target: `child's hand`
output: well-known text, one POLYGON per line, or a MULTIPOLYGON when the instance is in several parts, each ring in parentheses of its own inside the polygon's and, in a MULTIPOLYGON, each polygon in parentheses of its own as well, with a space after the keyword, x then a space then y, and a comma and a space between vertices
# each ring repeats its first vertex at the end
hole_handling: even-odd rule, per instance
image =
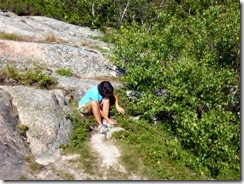
POLYGON ((122 107, 118 106, 116 106, 116 111, 117 109, 118 113, 123 114, 125 113, 125 111, 122 107))

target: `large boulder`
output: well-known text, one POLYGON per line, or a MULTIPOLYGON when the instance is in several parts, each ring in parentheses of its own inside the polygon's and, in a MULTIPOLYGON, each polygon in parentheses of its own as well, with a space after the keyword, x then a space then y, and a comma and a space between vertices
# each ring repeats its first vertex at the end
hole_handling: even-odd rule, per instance
POLYGON ((12 102, 18 112, 19 120, 20 124, 27 126, 29 130, 26 132, 27 140, 29 144, 31 151, 36 158, 36 162, 41 164, 46 165, 55 161, 59 158, 60 154, 59 146, 63 144, 67 144, 69 143, 72 130, 71 126, 71 122, 65 117, 65 113, 63 113, 63 109, 66 105, 64 95, 62 90, 54 90, 50 91, 21 86, 15 86, 11 87, 2 87, 2 89, 6 91, 10 94, 13 99, 12 102))
POLYGON ((15 108, 12 104, 8 93, 0 89, 0 130, 1 128, 0 135, 0 179, 4 179, 6 180, 16 178, 14 179, 18 179, 22 176, 27 175, 27 166, 24 160, 27 155, 30 154, 29 148, 24 139, 18 132, 17 128, 16 128, 19 123, 18 115, 15 108))

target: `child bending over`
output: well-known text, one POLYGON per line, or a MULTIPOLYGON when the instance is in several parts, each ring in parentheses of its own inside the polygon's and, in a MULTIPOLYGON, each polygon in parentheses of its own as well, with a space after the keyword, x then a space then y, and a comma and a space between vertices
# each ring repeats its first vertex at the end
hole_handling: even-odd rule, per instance
POLYGON ((123 114, 125 113, 124 109, 120 106, 118 102, 118 98, 116 94, 114 94, 114 90, 113 87, 110 82, 106 81, 104 81, 89 89, 79 102, 79 109, 81 113, 86 114, 93 114, 98 124, 99 124, 98 129, 100 130, 104 123, 107 126, 112 126, 117 123, 116 122, 110 119, 109 116, 110 105, 111 105, 110 99, 114 99, 115 101, 115 105, 117 112, 123 114))

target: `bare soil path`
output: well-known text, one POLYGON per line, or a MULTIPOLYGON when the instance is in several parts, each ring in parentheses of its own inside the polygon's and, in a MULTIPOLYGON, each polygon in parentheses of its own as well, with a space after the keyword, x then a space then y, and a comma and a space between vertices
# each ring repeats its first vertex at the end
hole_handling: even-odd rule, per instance
POLYGON ((110 130, 107 134, 99 134, 96 130, 92 133, 90 141, 88 145, 90 146, 91 150, 93 150, 96 155, 97 160, 90 160, 92 169, 92 173, 87 173, 83 167, 82 169, 82 165, 78 160, 87 158, 80 158, 80 155, 77 154, 73 155, 62 155, 60 159, 55 163, 45 166, 37 173, 31 176, 34 180, 140 180, 140 177, 132 173, 128 173, 124 165, 121 164, 120 160, 121 152, 117 146, 113 142, 110 138, 112 133, 115 131, 120 131, 122 128, 116 127, 110 130))

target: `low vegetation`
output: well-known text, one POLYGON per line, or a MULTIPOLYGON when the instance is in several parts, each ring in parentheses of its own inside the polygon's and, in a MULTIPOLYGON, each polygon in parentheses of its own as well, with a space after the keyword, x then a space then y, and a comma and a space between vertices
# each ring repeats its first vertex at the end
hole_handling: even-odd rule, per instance
MULTIPOLYGON (((128 99, 123 89, 116 89, 116 92, 120 95, 122 105, 127 109, 127 114, 124 116, 118 114, 114 106, 111 107, 111 116, 117 119, 119 123, 118 126, 123 127, 126 131, 115 132, 113 140, 122 151, 121 162, 126 168, 128 173, 134 173, 149 180, 212 180, 213 178, 209 177, 209 171, 207 167, 205 167, 197 157, 189 153, 182 148, 177 137, 170 135, 170 131, 166 129, 160 124, 150 124, 146 121, 141 120, 135 122, 129 113, 131 108, 126 108, 133 106, 133 105, 128 99)), ((69 145, 63 145, 62 148, 64 149, 63 154, 73 153, 77 153, 81 155, 80 159, 74 161, 75 163, 79 162, 84 172, 93 175, 98 174, 99 170, 94 170, 96 163, 97 157, 87 144, 90 138, 91 128, 97 126, 93 116, 81 116, 79 111, 76 110, 77 102, 74 101, 68 105, 73 109, 73 113, 68 115, 71 120, 73 127, 71 142, 69 145)), ((111 178, 116 179, 116 176, 111 176, 111 178)), ((128 176, 120 176, 125 178, 128 176)))
POLYGON ((69 77, 73 75, 72 71, 69 69, 63 68, 59 68, 55 70, 56 73, 62 76, 66 76, 69 77))
POLYGON ((18 85, 33 86, 47 89, 51 89, 55 87, 56 85, 56 80, 55 78, 44 74, 42 70, 37 67, 31 68, 25 71, 21 71, 17 69, 12 66, 7 65, 7 66, 0 70, 0 82, 1 84, 18 85))
MULTIPOLYGON (((205 173, 210 177, 221 180, 240 180, 240 174, 240 54, 240 41, 239 37, 240 9, 239 3, 215 5, 216 4, 203 5, 199 2, 191 1, 194 8, 181 10, 184 3, 171 4, 175 10, 169 8, 167 13, 159 14, 164 21, 144 26, 135 25, 128 27, 121 27, 119 33, 111 35, 116 47, 114 51, 115 55, 114 60, 120 67, 125 69, 126 73, 123 79, 126 89, 140 91, 142 95, 130 104, 129 113, 134 116, 140 114, 142 121, 150 123, 155 118, 162 124, 155 129, 162 133, 161 126, 169 131, 171 136, 175 137, 181 148, 197 157, 188 162, 193 164, 202 163, 204 171, 197 166, 199 172, 205 173), (191 10, 191 16, 186 12, 191 10)), ((149 128, 150 134, 156 135, 149 128)), ((142 138, 142 131, 138 136, 142 138)), ((145 151, 148 149, 144 145, 145 151)))
POLYGON ((9 34, 1 32, 0 33, 0 39, 8 40, 21 41, 27 41, 25 39, 14 34, 9 34))
POLYGON ((31 172, 34 173, 39 173, 42 167, 43 166, 39 164, 35 161, 35 157, 32 155, 28 155, 30 156, 26 156, 25 159, 25 160, 28 164, 28 166, 31 172))
POLYGON ((131 111, 136 106, 127 98, 124 89, 117 90, 122 103, 122 105, 126 110, 127 114, 123 116, 117 114, 115 108, 112 109, 112 116, 118 120, 119 126, 123 127, 126 131, 116 132, 113 137, 118 141, 120 146, 123 151, 122 161, 127 168, 128 171, 138 171, 140 175, 150 180, 215 180, 211 176, 208 168, 202 164, 201 160, 193 154, 183 148, 178 137, 172 134, 170 130, 161 122, 149 122, 144 119, 134 120, 135 117, 131 115, 131 111))
POLYGON ((19 134, 25 138, 26 138, 26 133, 29 129, 29 127, 25 125, 20 124, 16 126, 17 129, 19 134))

